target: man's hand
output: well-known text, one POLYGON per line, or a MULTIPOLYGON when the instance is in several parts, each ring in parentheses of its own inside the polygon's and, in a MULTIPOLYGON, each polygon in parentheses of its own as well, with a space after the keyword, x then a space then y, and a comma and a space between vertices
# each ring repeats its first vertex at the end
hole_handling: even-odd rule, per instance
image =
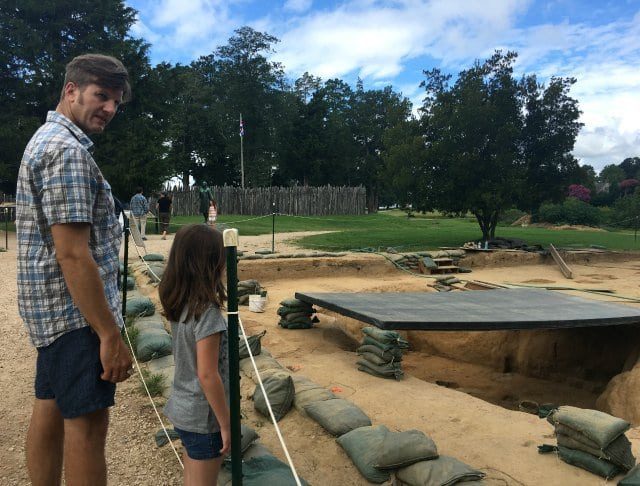
POLYGON ((103 368, 102 379, 109 382, 116 383, 124 381, 129 378, 132 367, 132 359, 128 348, 124 342, 118 331, 104 338, 100 338, 100 358, 103 368))

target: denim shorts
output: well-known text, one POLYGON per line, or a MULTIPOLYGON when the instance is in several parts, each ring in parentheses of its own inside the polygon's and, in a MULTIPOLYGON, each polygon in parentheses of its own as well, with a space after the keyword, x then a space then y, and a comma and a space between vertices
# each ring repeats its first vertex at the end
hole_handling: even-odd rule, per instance
POLYGON ((173 427, 178 434, 189 458, 196 460, 207 460, 217 458, 221 456, 220 450, 222 449, 223 443, 220 432, 210 433, 205 434, 186 431, 173 427))
POLYGON ((36 366, 35 393, 36 398, 44 400, 54 399, 63 417, 69 419, 88 414, 114 405, 115 384, 101 379, 103 370, 100 358, 100 343, 97 334, 89 327, 84 327, 66 333, 47 346, 36 349, 38 353, 36 366))

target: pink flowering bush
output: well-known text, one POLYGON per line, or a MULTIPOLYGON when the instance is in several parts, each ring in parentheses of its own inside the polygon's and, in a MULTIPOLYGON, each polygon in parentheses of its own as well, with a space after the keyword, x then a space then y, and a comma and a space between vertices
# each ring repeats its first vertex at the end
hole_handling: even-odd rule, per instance
POLYGON ((574 198, 584 202, 589 202, 591 198, 591 191, 587 188, 579 184, 573 184, 568 187, 567 195, 574 198))

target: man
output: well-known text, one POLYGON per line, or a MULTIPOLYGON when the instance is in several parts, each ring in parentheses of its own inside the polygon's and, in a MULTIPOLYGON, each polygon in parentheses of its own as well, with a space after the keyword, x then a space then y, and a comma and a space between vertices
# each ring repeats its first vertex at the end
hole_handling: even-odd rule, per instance
POLYGON ((130 209, 133 219, 139 230, 143 240, 147 240, 145 235, 146 231, 146 225, 148 209, 148 202, 143 193, 142 187, 137 187, 135 195, 130 199, 130 209))
POLYGON ((121 230, 115 215, 110 187, 90 154, 93 143, 87 135, 102 133, 115 114, 120 103, 130 97, 128 73, 120 61, 108 56, 90 54, 76 57, 67 65, 63 89, 57 109, 48 113, 46 122, 34 135, 27 146, 20 167, 17 190, 18 282, 19 310, 37 352, 34 405, 27 440, 27 467, 32 484, 36 486, 60 484, 63 463, 67 485, 106 485, 105 445, 108 423, 108 408, 114 404, 115 383, 126 380, 131 372, 131 356, 119 332, 123 325, 117 281, 119 247, 121 242, 121 230))
POLYGON ((209 209, 212 201, 214 201, 213 196, 209 187, 208 186, 206 181, 203 181, 200 186, 199 191, 199 206, 200 212, 203 216, 205 224, 208 221, 209 209))

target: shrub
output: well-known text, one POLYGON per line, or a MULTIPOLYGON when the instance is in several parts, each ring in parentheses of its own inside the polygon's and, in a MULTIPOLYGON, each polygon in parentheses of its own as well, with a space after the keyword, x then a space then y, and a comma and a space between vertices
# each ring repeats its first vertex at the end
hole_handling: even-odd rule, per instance
POLYGON ((572 197, 584 202, 589 202, 591 198, 591 193, 590 189, 586 188, 586 187, 579 184, 572 184, 568 186, 567 196, 572 197))
POLYGON ((596 226, 600 223, 600 216, 599 209, 588 204, 573 197, 569 197, 561 204, 552 204, 546 203, 541 205, 538 214, 539 221, 546 222, 553 224, 558 224, 562 223, 566 224, 596 226))

